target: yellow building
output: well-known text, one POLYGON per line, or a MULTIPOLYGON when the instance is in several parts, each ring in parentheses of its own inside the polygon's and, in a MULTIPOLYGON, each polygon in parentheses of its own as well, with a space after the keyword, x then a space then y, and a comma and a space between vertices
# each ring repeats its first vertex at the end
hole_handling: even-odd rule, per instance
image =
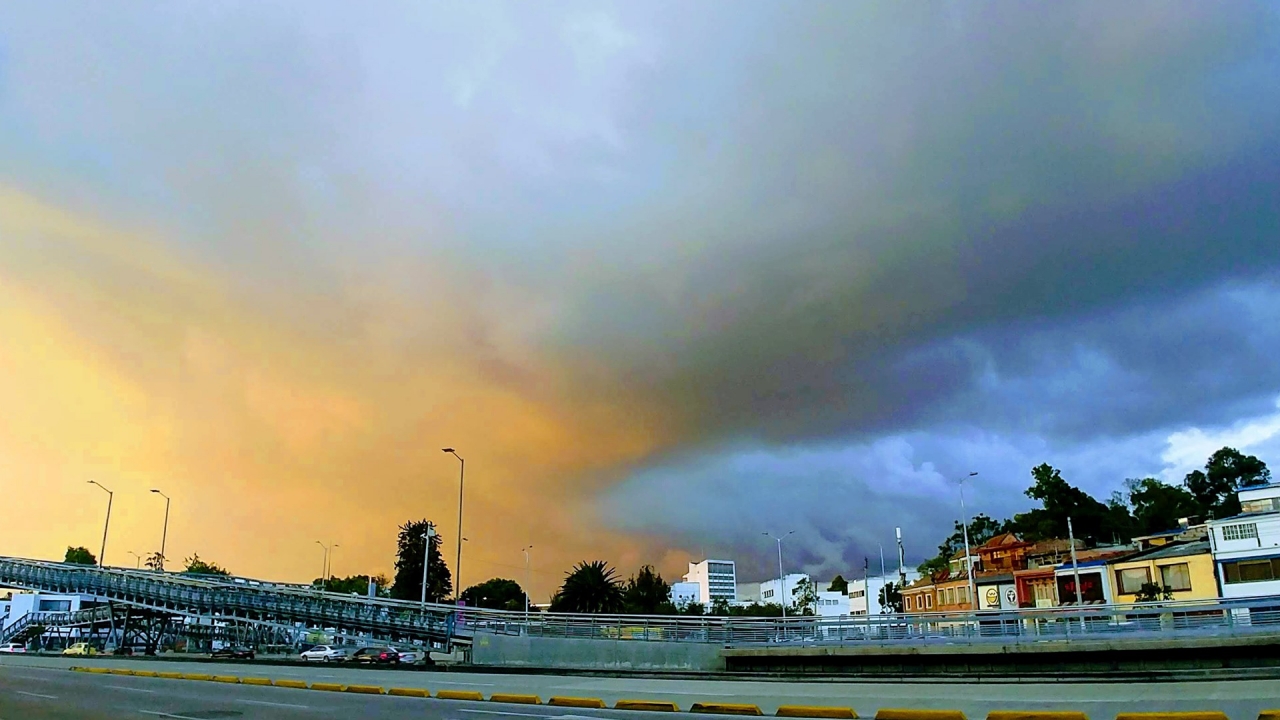
POLYGON ((1167 590, 1173 600, 1192 600, 1213 599, 1220 596, 1209 540, 1179 542, 1155 547, 1137 554, 1128 556, 1109 564, 1114 581, 1115 603, 1126 604, 1136 602, 1142 586, 1149 583, 1167 590))

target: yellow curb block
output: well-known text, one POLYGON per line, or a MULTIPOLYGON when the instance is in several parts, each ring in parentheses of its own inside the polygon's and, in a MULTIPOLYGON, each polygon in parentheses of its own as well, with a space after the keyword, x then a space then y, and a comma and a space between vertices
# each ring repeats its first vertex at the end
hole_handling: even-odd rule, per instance
POLYGON ((387 694, 391 696, 426 698, 430 697, 429 691, 421 688, 393 688, 388 689, 387 694))
POLYGON ((856 712, 851 708, 843 707, 784 705, 778 708, 776 716, 781 717, 806 718, 822 718, 834 720, 854 720, 858 717, 856 712))
POLYGON ((489 697, 490 702, 518 704, 541 705, 541 700, 538 695, 494 693, 489 697))
POLYGON ((618 700, 614 707, 615 709, 626 710, 634 710, 654 712, 679 712, 679 708, 674 702, 664 701, 634 700, 618 700))
POLYGON ((145 670, 133 670, 133 675, 137 677, 150 677, 152 678, 157 677, 157 673, 155 671, 145 670))
POLYGON ((993 710, 987 714, 987 720, 1089 720, 1089 716, 1072 710, 993 710))
POLYGON ((483 701, 483 695, 477 691, 453 690, 441 690, 436 693, 436 699, 450 700, 483 701))
POLYGON ((133 670, 124 668, 111 668, 107 671, 112 675, 132 676, 135 674, 133 670))
POLYGON ((209 681, 213 679, 213 676, 208 674, 188 673, 180 674, 180 678, 186 680, 190 680, 209 681))
POLYGON ((1272 709, 1268 710, 1261 710, 1258 716, 1258 720, 1280 720, 1280 709, 1272 709))
POLYGON ((888 708, 878 710, 874 720, 968 720, 963 712, 956 710, 903 709, 888 708))
POLYGON ((86 669, 88 672, 96 674, 110 674, 110 668, 96 667, 91 667, 86 669))
POLYGON ((717 703, 694 703, 690 708, 690 713, 702 713, 751 716, 759 716, 763 714, 758 706, 753 704, 717 703))
POLYGON ((307 689, 308 687, 307 683, 301 680, 287 679, 276 679, 271 682, 272 686, 297 689, 307 689))
POLYGON ((1089 720, 1087 714, 1077 711, 997 711, 990 712, 987 716, 987 720, 1089 720))
POLYGON ((230 684, 240 684, 241 680, 238 676, 214 676, 211 681, 230 684))
POLYGON ((385 693, 384 689, 380 686, 358 685, 349 685, 344 688, 344 691, 349 693, 364 694, 372 694, 381 695, 385 693))
POLYGON ((346 691, 346 686, 335 683, 312 683, 310 687, 311 690, 334 692, 342 692, 346 691))
POLYGON ((1117 714, 1116 720, 1229 720, 1224 712, 1217 711, 1192 711, 1190 712, 1133 712, 1117 714))
POLYGON ((608 706, 601 699, 595 698, 561 697, 551 697, 547 704, 551 706, 597 709, 604 709, 608 706))
POLYGON ((247 677, 241 679, 241 683, 245 685, 264 686, 270 686, 273 682, 268 678, 247 677))
POLYGON ((161 678, 170 679, 182 679, 183 677, 182 673, 169 671, 164 671, 162 672, 157 672, 157 677, 161 678))

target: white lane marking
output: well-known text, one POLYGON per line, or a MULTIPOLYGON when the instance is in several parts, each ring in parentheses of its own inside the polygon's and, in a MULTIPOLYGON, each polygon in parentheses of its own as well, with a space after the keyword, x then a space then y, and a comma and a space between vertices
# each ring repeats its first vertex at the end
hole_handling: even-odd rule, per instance
POLYGON ((470 686, 491 687, 495 685, 492 683, 471 683, 463 682, 447 681, 445 684, 452 686, 470 686))
POLYGON ((146 689, 123 686, 109 685, 104 686, 104 687, 123 691, 138 692, 151 694, 156 691, 146 689))
POLYGON ((195 718, 178 714, 166 713, 165 712, 140 710, 139 712, 143 714, 159 717, 170 718, 174 720, 202 720, 199 718, 195 718))
POLYGON ((52 682, 52 679, 46 677, 42 677, 25 675, 11 675, 13 677, 21 679, 34 681, 41 682, 52 682))
POLYGON ((252 700, 235 700, 238 702, 248 704, 275 707, 301 709, 311 709, 310 706, 305 705, 252 700))
POLYGON ((58 699, 57 696, 21 691, 16 691, 15 690, 16 694, 47 699, 58 699))

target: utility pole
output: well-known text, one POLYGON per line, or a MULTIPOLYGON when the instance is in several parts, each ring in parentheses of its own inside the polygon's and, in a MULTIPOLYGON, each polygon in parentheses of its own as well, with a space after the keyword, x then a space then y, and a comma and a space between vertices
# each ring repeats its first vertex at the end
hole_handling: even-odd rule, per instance
POLYGON ((522 549, 525 557, 526 573, 526 585, 524 589, 525 621, 525 633, 529 634, 529 588, 531 584, 531 572, 530 555, 529 551, 533 548, 532 544, 522 549))
POLYGON ((880 553, 880 563, 881 567, 880 582, 881 586, 880 590, 880 594, 884 596, 885 602, 881 602, 878 598, 877 603, 880 610, 880 614, 884 614, 884 610, 888 600, 886 588, 884 579, 886 575, 885 563, 883 547, 882 543, 877 542, 880 553))
POLYGON ((322 563, 322 572, 320 576, 320 582, 319 586, 321 593, 326 590, 327 581, 329 553, 330 548, 317 539, 315 542, 323 548, 324 552, 322 563))
POLYGON ((776 540, 777 544, 778 562, 780 581, 780 591, 783 596, 780 603, 782 607, 782 617, 785 621, 788 595, 786 590, 785 575, 783 571, 782 554, 782 539, 794 533, 794 530, 787 533, 779 536, 775 536, 767 532, 761 533, 776 540))
MULTIPOLYGON (((971 610, 977 610, 976 587, 974 577, 974 570, 967 526, 969 522, 964 500, 963 489, 964 478, 959 480, 960 499, 962 514, 962 527, 965 546, 965 562, 971 610)), ((968 476, 970 478, 977 476, 978 472, 970 472, 968 476)))
POLYGON ((98 564, 100 568, 105 568, 105 547, 107 540, 113 497, 113 492, 109 490, 93 479, 87 482, 97 486, 108 494, 108 503, 106 513, 102 543, 98 560, 98 564))
POLYGON ((421 605, 424 612, 427 598, 429 560, 431 547, 436 535, 436 531, 432 522, 428 521, 427 528, 424 534, 424 562, 421 591, 421 605))
POLYGON ((1076 549, 1074 542, 1074 537, 1072 524, 1072 520, 1068 517, 1067 522, 1074 582, 1077 608, 1082 606, 1082 596, 1076 549))
POLYGON ((905 587, 906 580, 905 559, 905 554, 902 539, 901 527, 896 527, 895 530, 898 550, 899 570, 899 592, 905 587))
POLYGON ((461 565, 462 544, 464 540, 463 533, 463 508, 465 473, 465 460, 450 446, 441 450, 446 453, 451 454, 460 461, 459 499, 458 508, 458 523, 457 554, 455 566, 455 599, 459 599, 463 588, 462 584, 461 565))
POLYGON ((150 493, 158 494, 165 498, 166 502, 162 535, 162 544, 159 557, 159 565, 158 570, 163 571, 165 558, 167 538, 167 527, 169 519, 170 499, 166 494, 157 489, 152 489, 150 493))

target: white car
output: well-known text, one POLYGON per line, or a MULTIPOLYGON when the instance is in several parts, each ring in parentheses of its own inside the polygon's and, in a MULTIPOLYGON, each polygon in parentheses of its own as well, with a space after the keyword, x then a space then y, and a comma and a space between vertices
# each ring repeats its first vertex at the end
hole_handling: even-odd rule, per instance
POLYGON ((423 654, 421 651, 410 649, 397 649, 399 656, 399 662, 406 664, 416 664, 423 659, 423 654))
POLYGON ((347 651, 343 648, 326 645, 318 645, 300 653, 300 657, 303 661, 312 662, 332 662, 345 660, 347 656, 347 651))
POLYGON ((4 644, 0 644, 0 653, 7 653, 11 654, 16 653, 26 653, 26 646, 19 643, 6 643, 4 644))

